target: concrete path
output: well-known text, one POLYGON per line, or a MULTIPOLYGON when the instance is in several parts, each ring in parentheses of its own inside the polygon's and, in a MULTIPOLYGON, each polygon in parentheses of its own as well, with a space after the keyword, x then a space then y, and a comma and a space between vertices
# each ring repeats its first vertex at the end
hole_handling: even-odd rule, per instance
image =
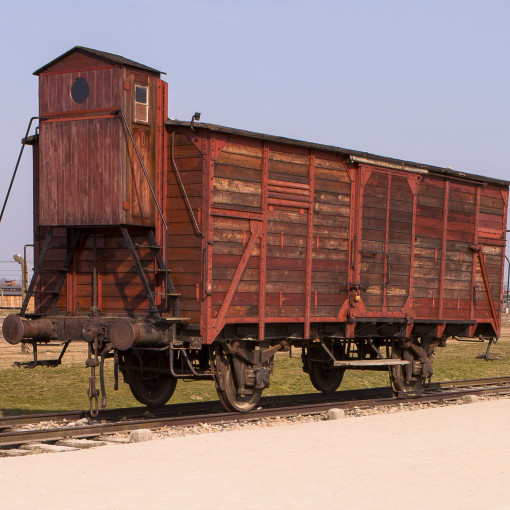
POLYGON ((106 509, 110 510, 205 509, 361 509, 494 510, 510 508, 510 398, 464 405, 269 428, 261 428, 175 438, 125 445, 113 445, 90 450, 0 459, 1 509, 16 509, 106 509))

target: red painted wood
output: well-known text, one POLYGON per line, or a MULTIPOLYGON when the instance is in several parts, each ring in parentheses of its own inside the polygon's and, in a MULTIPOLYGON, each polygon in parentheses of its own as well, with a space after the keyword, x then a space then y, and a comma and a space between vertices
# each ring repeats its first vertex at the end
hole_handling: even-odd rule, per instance
MULTIPOLYGON (((309 158, 309 201, 311 197, 310 207, 308 208, 307 221, 306 251, 305 274, 305 306, 304 315, 305 317, 303 338, 310 338, 311 303, 312 285, 312 276, 313 264, 312 260, 313 238, 313 227, 314 213, 313 200, 315 188, 315 165, 316 155, 312 152, 309 158)), ((315 307, 317 307, 317 293, 315 293, 315 307)), ((318 243, 318 235, 317 237, 317 245, 318 243)))
POLYGON ((261 196, 262 222, 262 229, 260 241, 259 278, 259 290, 258 303, 259 307, 258 314, 258 333, 259 339, 265 338, 265 323, 266 319, 265 306, 267 275, 267 222, 268 200, 268 190, 269 182, 268 177, 269 149, 268 144, 264 143, 262 149, 261 183, 262 181, 261 196))
MULTIPOLYGON (((41 123, 40 160, 37 170, 36 252, 45 234, 40 225, 101 227, 105 239, 98 239, 98 302, 105 313, 145 314, 148 308, 121 235, 105 227, 122 224, 155 226, 157 243, 163 244, 162 226, 150 205, 152 200, 118 119, 110 115, 110 110, 122 107, 131 123, 134 107, 131 96, 135 82, 148 83, 154 99, 154 124, 132 124, 169 226, 170 248, 167 257, 183 314, 199 325, 205 342, 211 343, 226 324, 255 324, 260 340, 265 336, 268 323, 283 322, 302 324, 304 338, 312 336, 314 327, 327 322, 345 322, 359 317, 407 319, 408 333, 413 328, 410 318, 475 320, 498 327, 500 308, 497 293, 502 281, 508 191, 494 184, 481 185, 468 181, 430 174, 419 175, 375 166, 346 163, 344 155, 303 147, 234 134, 222 134, 200 127, 194 133, 186 125, 166 125, 167 85, 149 73, 132 73, 130 69, 92 64, 75 58, 49 70, 40 77, 40 111, 50 117, 41 123), (196 236, 170 161, 169 131, 175 131, 174 157, 204 237, 196 236), (76 77, 86 77, 93 92, 84 104, 75 105, 69 97, 69 88, 76 77), (472 290, 477 284, 487 290, 478 296, 478 307, 474 307, 472 290), (481 244, 480 263, 469 246, 481 244)), ((92 302, 92 253, 89 241, 84 241, 58 303, 60 312, 85 313, 92 302)), ((63 262, 67 250, 57 247, 48 254, 48 261, 63 262)), ((161 276, 150 275, 150 284, 160 292, 165 290, 161 276)), ((347 335, 355 334, 355 322, 346 322, 347 335)), ((47 275, 42 284, 49 288, 56 277, 47 275)), ((48 306, 48 298, 38 298, 41 307, 48 306)), ((66 229, 60 230, 58 239, 67 237, 66 229)), ((132 233, 142 240, 143 230, 132 233)), ((148 264, 151 254, 141 256, 148 264)))

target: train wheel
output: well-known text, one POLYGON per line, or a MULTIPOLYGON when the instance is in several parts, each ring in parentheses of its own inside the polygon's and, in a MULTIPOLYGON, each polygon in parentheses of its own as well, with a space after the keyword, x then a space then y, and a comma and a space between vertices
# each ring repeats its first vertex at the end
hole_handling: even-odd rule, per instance
POLYGON ((173 394, 178 380, 172 376, 154 373, 141 372, 137 371, 130 374, 129 386, 134 397, 141 403, 150 407, 159 407, 164 405, 169 401, 173 394))
POLYGON ((392 359, 397 359, 409 361, 411 365, 402 365, 390 366, 389 369, 390 381, 395 392, 401 392, 406 393, 423 391, 424 388, 425 378, 420 375, 413 375, 413 362, 416 361, 414 356, 409 349, 403 349, 394 345, 392 352, 392 359))
POLYGON ((325 366, 321 363, 314 362, 309 365, 309 377, 314 388, 323 393, 333 393, 337 390, 341 383, 345 372, 345 369, 334 368, 325 366))
MULTIPOLYGON (((334 393, 340 385, 344 377, 345 369, 333 367, 328 365, 329 358, 327 358, 325 353, 322 348, 318 347, 310 350, 308 364, 308 371, 311 382, 315 389, 325 394, 334 393)), ((334 354, 340 358, 342 354, 339 346, 336 345, 332 347, 334 354)))
POLYGON ((232 360, 228 360, 224 365, 224 369, 222 371, 222 380, 220 385, 216 387, 219 399, 223 406, 228 410, 236 412, 248 412, 254 409, 257 405, 261 397, 263 390, 254 388, 249 390, 252 393, 240 394, 238 390, 238 385, 234 371, 232 360))

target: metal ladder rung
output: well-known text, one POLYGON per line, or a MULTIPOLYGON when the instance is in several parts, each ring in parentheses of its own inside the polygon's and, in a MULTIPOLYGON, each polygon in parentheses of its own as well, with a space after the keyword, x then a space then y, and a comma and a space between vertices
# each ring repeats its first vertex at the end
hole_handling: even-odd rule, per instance
POLYGON ((178 297, 182 295, 179 293, 162 293, 156 292, 152 294, 162 296, 168 295, 166 296, 170 297, 178 297))
POLYGON ((161 246, 155 245, 148 245, 136 243, 133 243, 133 245, 137 248, 143 248, 155 250, 161 250, 161 246))
MULTIPOLYGON (((154 269, 152 268, 143 268, 143 271, 149 273, 157 273, 155 272, 161 273, 165 273, 166 271, 165 269, 161 268, 154 269)), ((168 270, 169 274, 171 271, 172 270, 168 270)))

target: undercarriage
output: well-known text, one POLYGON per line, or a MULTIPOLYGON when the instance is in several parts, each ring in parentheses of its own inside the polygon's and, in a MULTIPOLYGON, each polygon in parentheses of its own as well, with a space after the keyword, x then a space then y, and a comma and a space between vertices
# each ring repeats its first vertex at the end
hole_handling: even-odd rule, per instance
POLYGON ((140 320, 124 317, 74 317, 48 316, 41 318, 25 319, 12 315, 4 320, 3 328, 4 338, 13 345, 22 342, 32 344, 34 359, 18 365, 32 368, 38 366, 59 366, 70 342, 78 341, 85 342, 89 348, 85 366, 91 369, 87 394, 90 400, 90 412, 94 416, 107 405, 105 382, 105 361, 113 358, 114 388, 118 388, 119 372, 129 386, 134 397, 141 403, 150 407, 164 406, 173 395, 178 379, 213 379, 220 400, 226 409, 239 412, 248 412, 257 406, 265 388, 269 387, 276 354, 300 349, 304 372, 308 373, 313 387, 324 394, 338 390, 346 370, 365 370, 388 371, 391 383, 395 393, 421 392, 432 375, 432 360, 435 348, 445 343, 446 338, 428 337, 397 337, 347 338, 330 334, 316 335, 311 339, 300 338, 297 334, 278 335, 261 341, 233 329, 227 330, 212 344, 206 345, 197 333, 199 329, 185 328, 178 319, 140 320), (37 345, 58 342, 63 348, 58 360, 39 360, 37 345))

